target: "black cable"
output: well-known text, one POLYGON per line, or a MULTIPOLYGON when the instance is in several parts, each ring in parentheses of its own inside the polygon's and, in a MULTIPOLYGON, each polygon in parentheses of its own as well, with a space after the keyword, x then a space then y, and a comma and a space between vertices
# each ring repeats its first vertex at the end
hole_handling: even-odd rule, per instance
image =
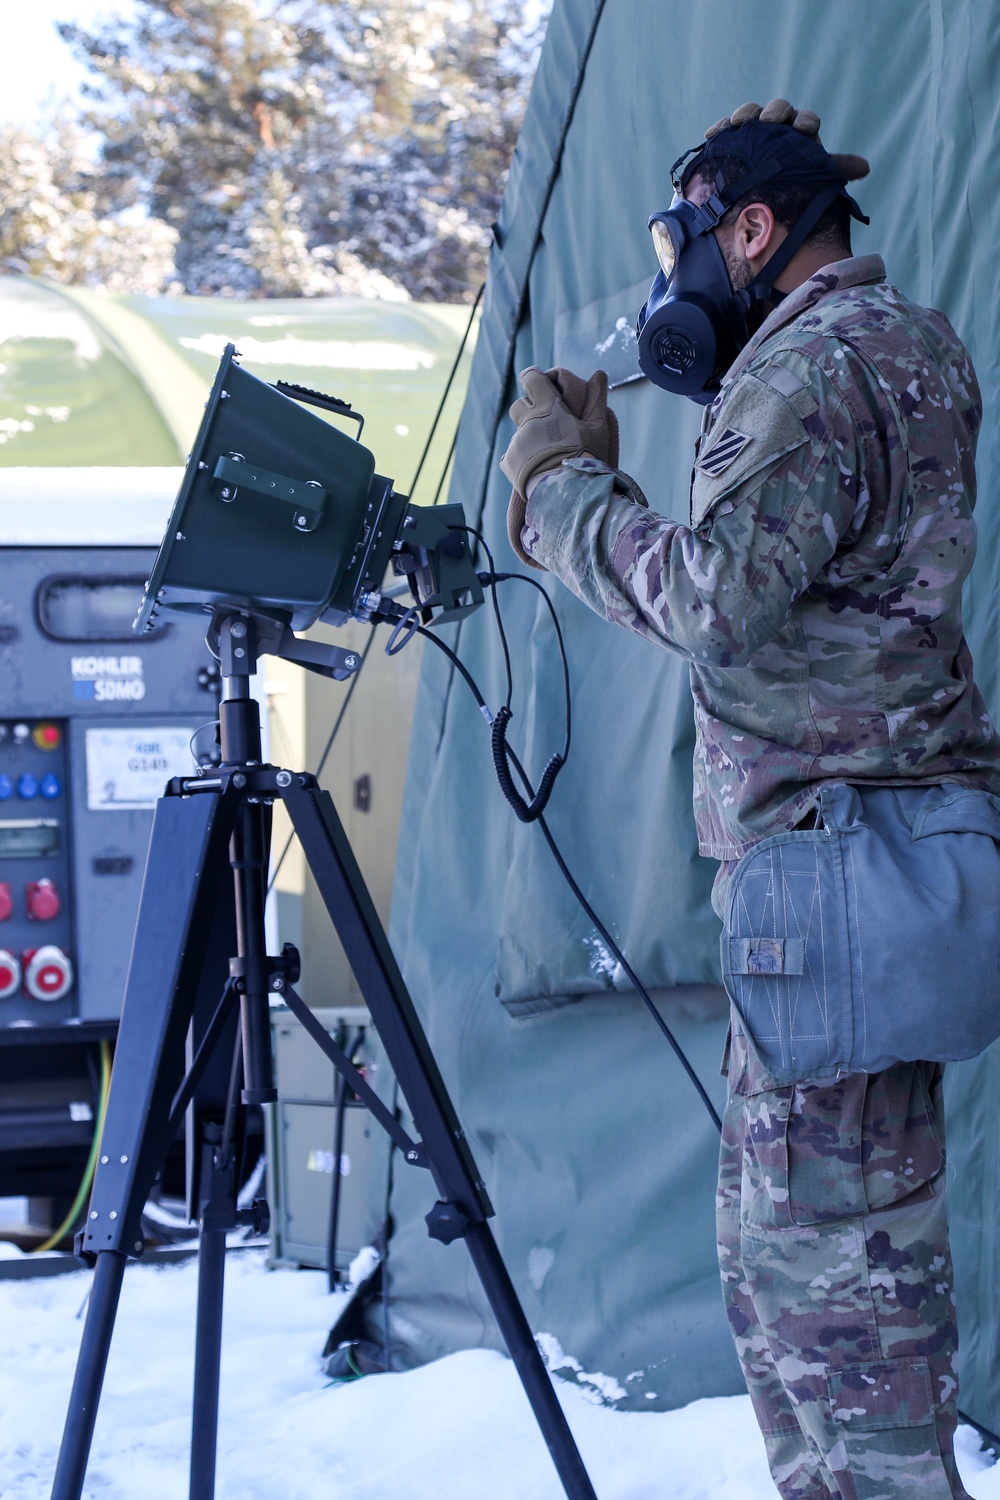
POLYGON ((487 704, 470 673, 455 653, 432 631, 422 626, 417 626, 416 633, 430 640, 446 655, 465 681, 476 700, 478 706, 488 723, 492 723, 493 717, 488 708, 487 704))
MULTIPOLYGON (((667 1023, 656 1008, 647 990, 629 964, 617 943, 603 922, 597 916, 569 869, 544 818, 540 814, 536 819, 560 871, 583 910, 627 976, 652 1017, 670 1045, 696 1090, 716 1128, 722 1133, 722 1121, 687 1057, 667 1023)), ((459 671, 470 687, 482 712, 488 716, 485 701, 470 674, 453 651, 432 632, 421 627, 420 632, 435 643, 459 671)), ((531 783, 512 750, 508 750, 509 758, 521 779, 528 794, 532 795, 531 783)))
POLYGON ((504 659, 506 686, 505 706, 509 714, 511 709, 513 685, 510 651, 501 615, 496 589, 498 578, 492 553, 481 532, 469 525, 455 525, 449 526, 449 530, 463 531, 476 538, 486 555, 489 565, 489 570, 486 578, 479 580, 491 589, 491 601, 504 659))
MULTIPOLYGON (((446 384, 409 489, 409 495, 412 497, 431 446, 472 328, 477 310, 485 289, 484 281, 477 292, 471 308, 469 318, 452 365, 446 384)), ((436 506, 454 450, 457 438, 457 425, 448 456, 432 503, 436 506)))
MULTIPOLYGON (((496 583, 511 581, 520 581, 530 585, 538 591, 547 607, 555 630, 563 673, 566 733, 563 755, 564 760, 568 758, 571 743, 572 717, 571 694, 568 659, 563 634, 555 607, 548 592, 537 579, 521 573, 493 573, 492 577, 496 583)), ((480 581, 485 584, 486 579, 480 576, 480 581)))
MULTIPOLYGON (((489 564, 488 574, 480 575, 480 581, 490 588, 493 608, 504 657, 506 681, 506 699, 491 722, 491 751, 496 777, 506 801, 521 822, 528 823, 538 820, 547 805, 557 778, 568 756, 571 738, 571 697, 569 687, 568 661, 560 627, 553 607, 545 590, 541 590, 554 621, 563 665, 566 708, 566 738, 563 751, 553 755, 546 764, 539 779, 537 791, 528 793, 531 800, 527 801, 518 791, 514 783, 506 737, 512 716, 513 684, 510 653, 496 589, 500 577, 497 573, 492 553, 482 533, 473 527, 457 525, 449 529, 463 530, 475 537, 485 553, 489 564)), ((506 574, 505 579, 523 575, 506 574)))
MULTIPOLYGON (((474 323, 475 315, 485 289, 484 281, 477 290, 464 331, 411 483, 409 492, 412 497, 427 458, 474 323)), ((314 775, 319 777, 331 750, 356 684, 374 639, 375 629, 373 625, 358 666, 352 678, 314 775)), ((295 838, 294 830, 288 837, 269 879, 266 894, 270 894, 281 868, 295 838)), ((439 480, 433 503, 437 503, 457 442, 457 424, 448 455, 439 480)))
MULTIPOLYGON (((373 624, 370 631, 357 668, 351 678, 337 716, 314 774, 318 778, 322 771, 329 755, 375 637, 375 628, 373 624)), ((266 894, 270 895, 278 874, 296 836, 294 829, 289 835, 275 864, 268 883, 266 894)))
POLYGON ((449 449, 438 483, 432 503, 433 507, 437 505, 457 446, 458 427, 456 426, 449 449))
MULTIPOLYGON (((607 928, 593 910, 569 869, 543 816, 539 816, 537 821, 557 865, 574 895, 630 981, 657 1025, 670 1045, 699 1095, 715 1126, 721 1134, 722 1122, 705 1089, 672 1031, 655 1006, 648 992, 631 967, 607 928)), ((528 779, 511 750, 510 759, 528 787, 528 779)))

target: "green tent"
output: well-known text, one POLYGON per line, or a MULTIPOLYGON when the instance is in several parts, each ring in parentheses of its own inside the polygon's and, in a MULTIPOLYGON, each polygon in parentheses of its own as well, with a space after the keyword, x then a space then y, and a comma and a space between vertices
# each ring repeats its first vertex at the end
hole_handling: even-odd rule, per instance
MULTIPOLYGON (((0 467, 168 466, 181 464, 190 448, 219 359, 228 340, 237 344, 246 367, 265 380, 283 379, 342 395, 367 417, 364 440, 377 455, 380 471, 394 476, 402 488, 410 482, 468 318, 468 309, 356 298, 243 301, 218 298, 126 296, 76 289, 29 278, 0 277, 0 467)), ((444 466, 466 376, 462 369, 414 498, 430 503, 444 466)))
MULTIPOLYGON (((509 435, 515 371, 529 364, 610 370, 624 462, 660 511, 683 520, 698 410, 638 376, 632 322, 655 270, 645 219, 670 201, 669 165, 710 123, 745 100, 783 96, 820 113, 829 147, 868 155, 874 171, 857 193, 873 221, 855 247, 884 253, 891 279, 917 299, 944 309, 972 349, 987 399, 981 451, 981 552, 969 591, 968 620, 981 686, 998 713, 1000 455, 995 414, 998 380, 998 219, 992 152, 1000 46, 996 10, 967 0, 842 0, 826 7, 794 0, 556 0, 502 208, 450 493, 483 528, 502 569, 512 565, 503 522, 509 490, 496 465, 509 435)), ((415 721, 397 872, 391 935, 497 1208, 496 1234, 534 1330, 550 1334, 575 1362, 562 1366, 604 1397, 644 1411, 742 1389, 717 1289, 712 1222, 716 1135, 689 1082, 562 881, 536 827, 518 825, 496 789, 483 719, 444 657, 427 650, 415 721)), ((551 802, 549 823, 582 887, 642 976, 716 1101, 727 1012, 718 973, 718 925, 707 902, 714 866, 697 858, 690 805, 693 737, 686 664, 602 623, 557 586, 549 585, 569 646, 574 698, 574 749, 551 802)), ((950 1069, 951 1197, 963 1336, 963 1408, 986 1427, 1000 1429, 997 1215, 1000 1053, 950 1069)), ((394 1354, 402 1361, 498 1339, 464 1256, 427 1241, 421 1215, 429 1205, 426 1178, 396 1160, 385 1180, 394 1227, 388 1273, 394 1354)), ((512 583, 501 590, 517 683, 511 741, 536 777, 563 737, 561 684, 551 624, 534 591, 512 583)), ((485 609, 448 636, 495 706, 502 700, 502 662, 493 620, 485 609)))

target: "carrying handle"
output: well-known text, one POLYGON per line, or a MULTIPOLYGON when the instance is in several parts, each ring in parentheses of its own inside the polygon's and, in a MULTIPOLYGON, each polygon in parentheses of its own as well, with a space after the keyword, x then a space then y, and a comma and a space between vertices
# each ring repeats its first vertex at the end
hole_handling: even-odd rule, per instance
POLYGON ((312 405, 345 417, 359 424, 356 439, 360 441, 365 419, 361 413, 355 411, 349 403, 339 398, 327 395, 295 383, 280 380, 274 383, 274 388, 284 395, 303 403, 312 405))

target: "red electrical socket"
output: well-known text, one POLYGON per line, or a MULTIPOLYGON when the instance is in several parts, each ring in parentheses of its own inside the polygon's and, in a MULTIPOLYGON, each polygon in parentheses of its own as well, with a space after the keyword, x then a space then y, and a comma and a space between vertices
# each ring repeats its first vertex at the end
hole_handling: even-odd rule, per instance
POLYGON ((51 879, 43 878, 36 882, 27 882, 26 887, 26 907, 28 918, 38 921, 50 921, 57 917, 61 908, 61 902, 57 888, 51 879))

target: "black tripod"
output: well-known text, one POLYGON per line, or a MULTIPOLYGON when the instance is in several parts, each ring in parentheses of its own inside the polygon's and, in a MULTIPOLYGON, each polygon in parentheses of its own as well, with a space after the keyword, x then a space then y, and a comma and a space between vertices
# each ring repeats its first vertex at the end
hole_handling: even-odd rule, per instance
MULTIPOLYGON (((332 801, 311 776, 262 765, 259 710, 248 689, 267 622, 232 614, 220 620, 219 648, 224 690, 220 711, 222 765, 211 775, 172 781, 156 808, 99 1159, 81 1253, 95 1267, 92 1289, 51 1500, 80 1500, 126 1260, 143 1250, 139 1219, 151 1184, 238 1002, 241 1043, 235 1058, 224 1121, 206 1126, 201 1147, 199 1281, 190 1500, 210 1500, 214 1493, 225 1232, 236 1224, 237 1093, 244 1105, 273 1102, 268 995, 279 994, 401 1150, 407 1162, 429 1169, 440 1197, 426 1216, 430 1235, 445 1243, 464 1238, 559 1475, 570 1500, 597 1499, 487 1222, 494 1211, 332 801), (414 1142, 292 988, 299 967, 290 944, 279 959, 265 954, 264 910, 271 802, 282 799, 421 1138, 414 1142), (185 1052, 221 893, 231 879, 235 899, 237 956, 230 959, 228 982, 185 1071, 185 1052)), ((343 666, 329 675, 346 676, 356 663, 346 652, 323 648, 343 666)))

